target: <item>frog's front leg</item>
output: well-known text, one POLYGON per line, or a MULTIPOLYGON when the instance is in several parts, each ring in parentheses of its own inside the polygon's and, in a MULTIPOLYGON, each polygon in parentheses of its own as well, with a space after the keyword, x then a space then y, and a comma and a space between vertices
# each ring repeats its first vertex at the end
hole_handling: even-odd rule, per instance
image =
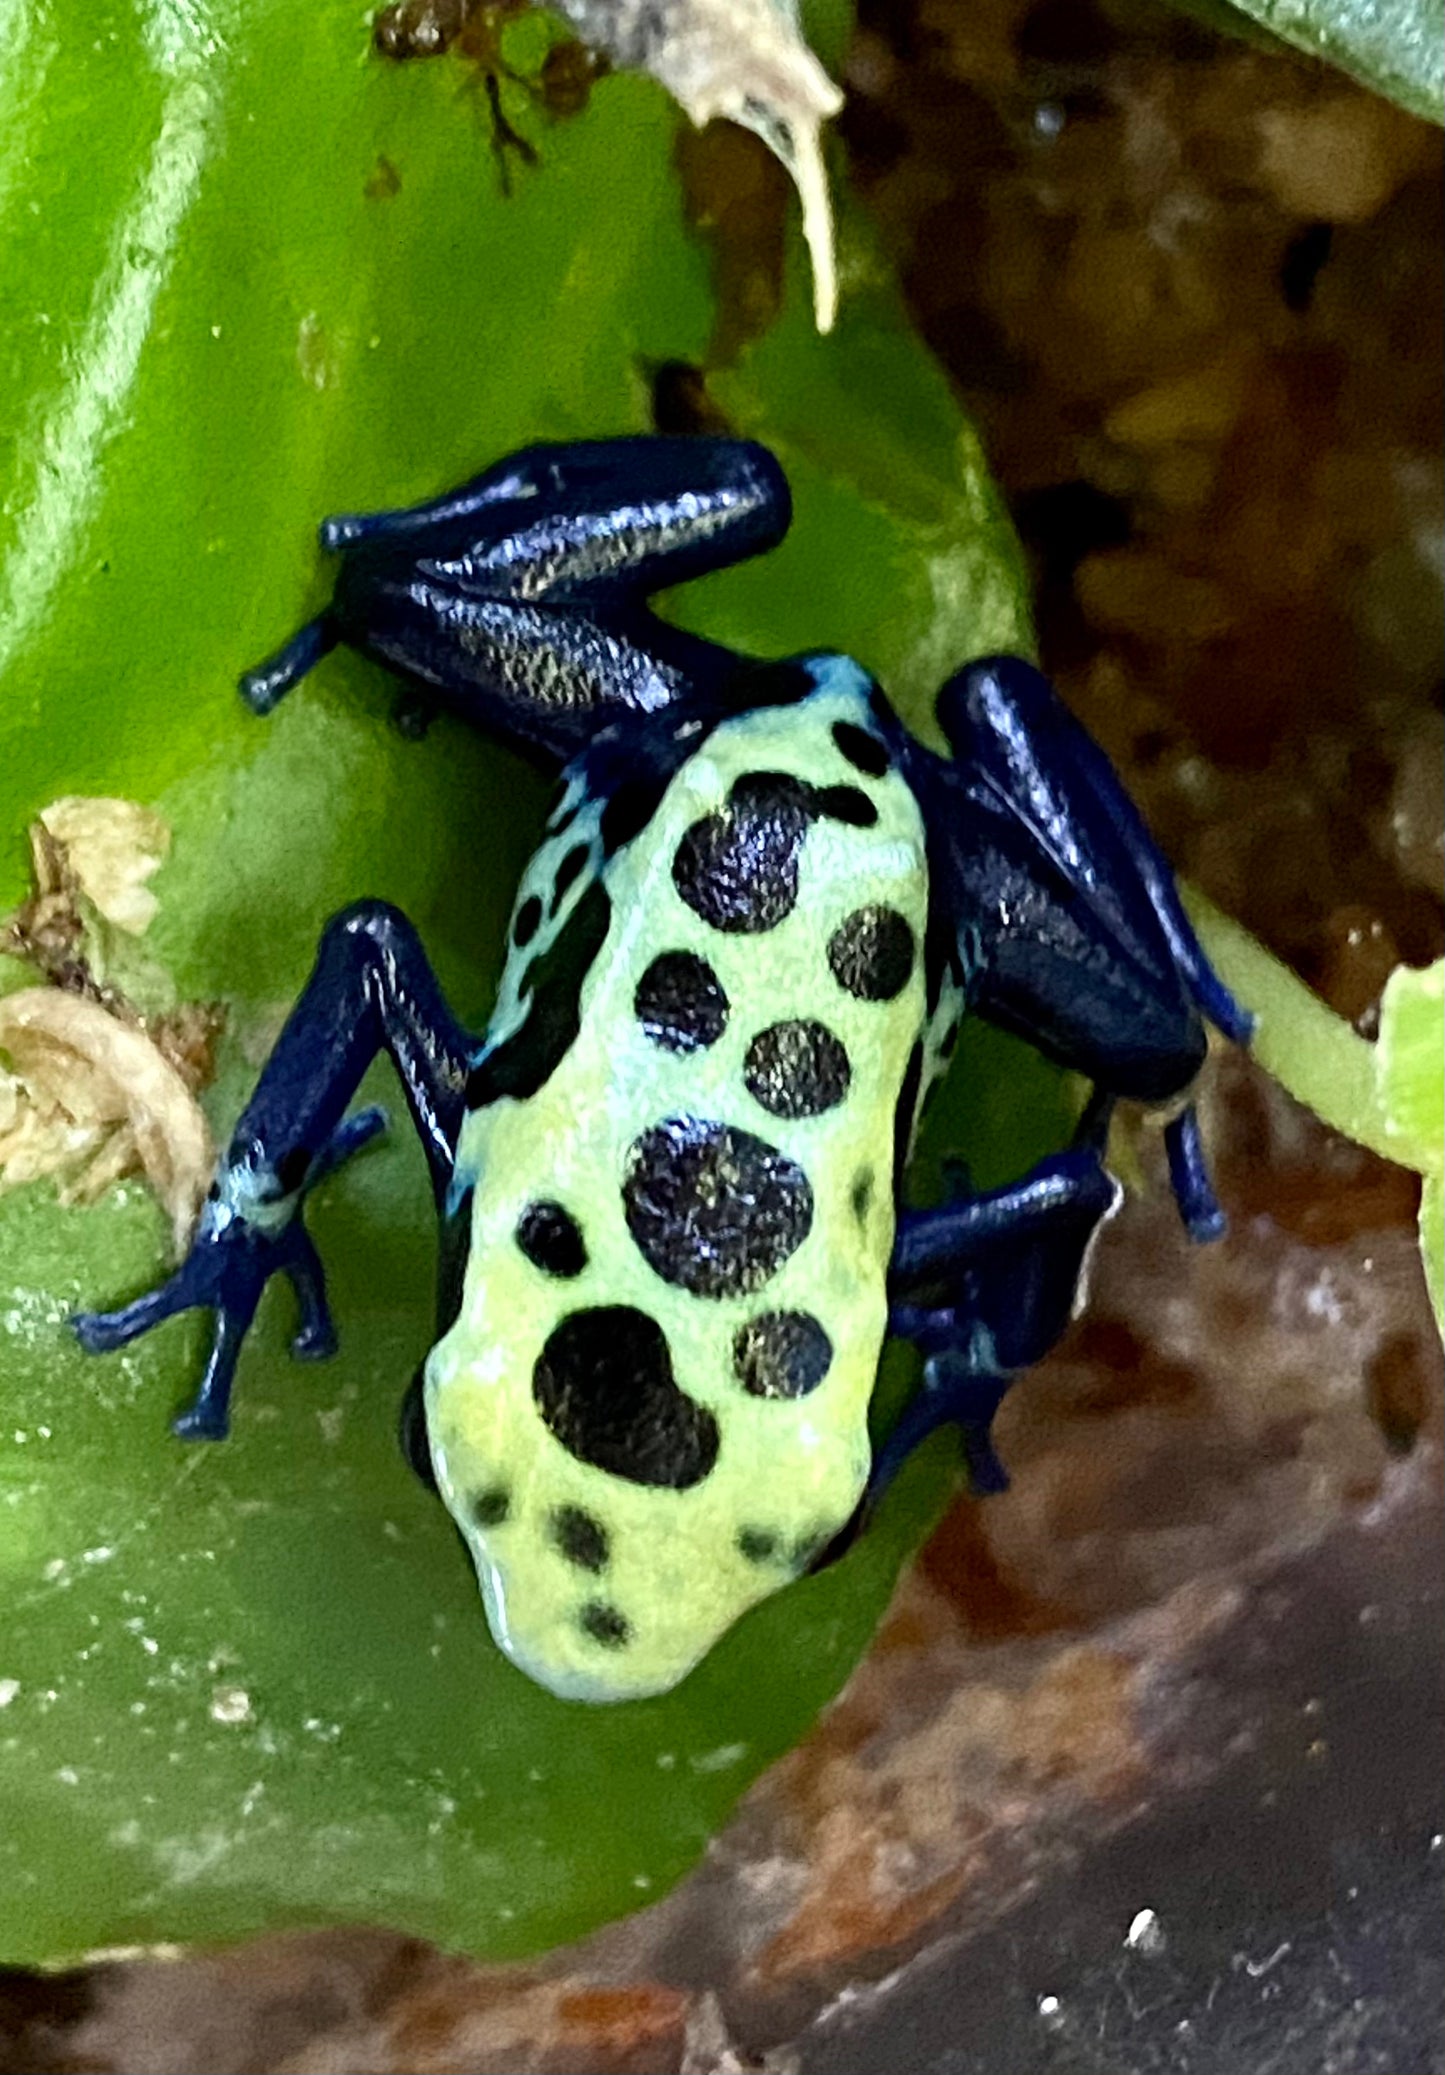
POLYGON ((339 641, 356 647, 427 690, 474 724, 549 762, 566 761, 609 720, 720 698, 738 663, 731 651, 657 620, 646 603, 653 593, 760 552, 780 540, 791 518, 787 482, 772 455, 749 441, 727 438, 625 438, 526 449, 436 500, 408 509, 332 517, 321 525, 321 546, 342 558, 332 605, 273 657, 245 674, 240 687, 255 711, 266 712, 339 641))
POLYGON ((1014 1377, 1043 1358, 1057 1342, 1073 1314, 1089 1248, 1100 1226, 1118 1204, 1121 1190, 1103 1168, 1098 1141, 1102 1112, 1094 1112, 1069 1150, 1043 1161, 1018 1182, 983 1194, 960 1193, 942 1208, 901 1212, 889 1274, 890 1332, 913 1341, 924 1358, 923 1382, 875 1458, 867 1496, 871 1504, 917 1445, 943 1424, 958 1427, 971 1484, 979 1491, 1001 1490, 1007 1481, 988 1432, 999 1403, 1014 1377))
POLYGON ((412 925, 396 910, 376 901, 357 904, 334 917, 323 933, 312 975, 285 1026, 223 1157, 185 1261, 165 1284, 116 1312, 77 1314, 73 1327, 87 1351, 104 1352, 123 1346, 177 1312, 200 1307, 214 1314, 212 1345, 195 1401, 174 1426, 186 1438, 223 1438, 237 1359, 266 1282, 276 1273, 288 1275, 299 1301, 302 1322, 292 1350, 301 1357, 329 1354, 335 1348, 321 1262, 302 1220, 304 1200, 315 1184, 383 1125, 380 1111, 344 1116, 367 1066, 380 1051, 388 1052, 399 1074, 412 1118, 426 1152, 439 1204, 449 1182, 474 1042, 450 1014, 412 925))

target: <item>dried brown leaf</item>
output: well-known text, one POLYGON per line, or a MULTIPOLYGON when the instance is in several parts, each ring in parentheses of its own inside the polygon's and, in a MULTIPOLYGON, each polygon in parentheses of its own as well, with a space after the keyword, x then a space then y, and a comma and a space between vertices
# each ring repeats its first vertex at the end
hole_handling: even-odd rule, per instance
POLYGON ((144 1029, 121 1021, 96 1001, 52 987, 36 987, 0 998, 0 1052, 9 1057, 10 1072, 0 1068, 0 1183, 10 1185, 47 1176, 57 1177, 67 1200, 88 1201, 125 1174, 142 1171, 170 1219, 178 1253, 187 1242, 212 1171, 214 1150, 206 1121, 183 1077, 144 1029))
POLYGON ((830 331, 836 314, 837 288, 833 217, 820 137, 823 123, 841 111, 843 96, 801 36, 795 0, 674 0, 661 8, 651 0, 559 0, 560 8, 586 43, 605 52, 620 67, 648 73, 665 86, 699 128, 717 116, 730 119, 758 133, 786 168, 795 183, 803 209, 803 228, 813 264, 816 320, 820 331, 830 331))

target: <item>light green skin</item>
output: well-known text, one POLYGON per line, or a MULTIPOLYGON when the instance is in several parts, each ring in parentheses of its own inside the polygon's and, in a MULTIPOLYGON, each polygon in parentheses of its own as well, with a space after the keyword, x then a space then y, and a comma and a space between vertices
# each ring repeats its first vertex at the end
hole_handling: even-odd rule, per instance
MULTIPOLYGON (((457 1171, 477 1185, 460 1313, 426 1364, 426 1419, 438 1486, 472 1553, 494 1639, 522 1670, 561 1696, 602 1702, 652 1695, 674 1687, 748 1607, 789 1581, 851 1516, 870 1470, 867 1414, 888 1314, 884 1278, 894 1239, 894 1118, 907 1060, 924 1022, 923 948, 928 892, 923 820, 911 787, 893 770, 875 781, 845 762, 830 734, 836 720, 866 726, 868 680, 855 664, 829 658, 818 691, 795 706, 759 709, 718 726, 676 774, 648 826, 603 867, 613 913, 609 933, 582 986, 580 1034, 548 1082, 529 1099, 504 1098, 466 1118, 457 1171), (662 1280, 639 1252, 625 1224, 621 1184, 628 1147, 648 1127, 679 1113, 715 1119, 762 1136, 802 1166, 814 1191, 814 1224, 799 1249, 752 1296, 699 1298, 662 1280), (715 1415, 722 1435, 715 1468, 698 1486, 680 1491, 636 1484, 576 1460, 546 1427, 532 1400, 533 1363, 550 1332, 575 1308, 635 1304, 664 1328, 678 1386, 715 1415), (758 768, 788 772, 809 783, 860 785, 880 810, 872 829, 814 821, 802 849, 797 905, 778 927, 758 935, 716 933, 679 898, 670 873, 675 850, 691 823, 722 806, 735 779, 758 768), (787 1121, 765 1111, 744 1086, 743 1058, 752 1035, 781 1018, 819 1016, 847 1047, 852 1076, 845 1100, 821 1116, 787 1121), (678 1056, 646 1037, 633 1009, 636 982, 657 954, 692 949, 713 965, 732 1007, 725 1033, 707 1050, 678 1056), (749 1397, 733 1374, 733 1335, 750 1316, 781 1308, 809 1310, 824 1325, 835 1350, 825 1381, 801 1401, 749 1397), (876 901, 897 908, 913 927, 918 953, 908 985, 891 1003, 858 1002, 835 981, 824 954, 831 932, 855 909, 876 901), (539 1198, 563 1203, 583 1229, 589 1262, 579 1277, 559 1282, 531 1264, 514 1239, 523 1208, 539 1198), (561 1554, 549 1525, 556 1509, 581 1507, 607 1530, 608 1570, 594 1577, 561 1554), (597 1642, 579 1623, 583 1607, 599 1600, 622 1612, 632 1632, 623 1648, 597 1642), (476 1496, 500 1486, 510 1494, 505 1522, 482 1528, 472 1516, 476 1496), (761 1564, 739 1549, 743 1529, 775 1537, 777 1557, 761 1564), (862 1215, 853 1204, 862 1176, 872 1178, 862 1215)), ((505 971, 490 1037, 516 1025, 518 974, 564 921, 589 882, 584 872, 555 919, 505 971)), ((561 854, 597 828, 598 802, 535 854, 517 893, 546 895, 561 854)))

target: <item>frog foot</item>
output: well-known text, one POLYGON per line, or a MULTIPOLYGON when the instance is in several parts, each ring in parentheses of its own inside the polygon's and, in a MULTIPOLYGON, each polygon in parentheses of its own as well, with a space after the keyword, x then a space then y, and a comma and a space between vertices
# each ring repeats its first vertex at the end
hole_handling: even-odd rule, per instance
POLYGON ((214 1316, 211 1345, 195 1399, 172 1424, 181 1439, 221 1440, 229 1431, 229 1404, 239 1353, 268 1280, 277 1273, 285 1273, 296 1295, 301 1318, 290 1348, 295 1359, 322 1360, 335 1352, 337 1343, 320 1257, 300 1215, 305 1198, 321 1180, 385 1127, 385 1113, 374 1106, 343 1122, 308 1167, 304 1180, 285 1195, 257 1195, 254 1169, 230 1165, 210 1191, 184 1262, 163 1284, 113 1312, 76 1312, 69 1323, 84 1350, 98 1354, 122 1348, 174 1315, 193 1309, 207 1309, 214 1316))

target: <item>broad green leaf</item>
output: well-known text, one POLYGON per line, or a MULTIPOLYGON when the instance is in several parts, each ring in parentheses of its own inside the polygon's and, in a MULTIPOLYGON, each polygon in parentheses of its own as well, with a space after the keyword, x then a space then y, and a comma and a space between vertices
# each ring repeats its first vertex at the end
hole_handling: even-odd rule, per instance
MULTIPOLYGON (((511 888, 539 824, 540 784, 445 719, 417 746, 391 729, 382 674, 338 655, 265 724, 243 712, 233 682, 326 597, 317 517, 439 490, 524 441, 645 427, 651 365, 703 356, 713 321, 706 256, 687 231, 671 167, 677 113, 649 82, 608 78, 579 119, 549 125, 510 87, 507 111, 541 154, 503 197, 478 82, 459 59, 390 68, 368 55, 366 12, 328 0, 6 0, 0 11, 0 348, 11 433, 0 455, 0 909, 23 893, 24 824, 58 793, 113 792, 158 804, 176 832, 148 945, 186 996, 224 998, 231 1021, 210 1111, 224 1132, 330 911, 363 892, 395 899, 415 917, 460 1012, 484 1017, 511 888)), ((64 1329, 76 1304, 119 1301, 164 1269, 164 1221, 137 1183, 85 1211, 63 1211, 45 1183, 0 1199, 0 1957, 52 1963, 101 1945, 226 1939, 300 1923, 380 1921, 489 1955, 541 1948, 654 1896, 693 1861, 749 1778, 797 1737, 853 1665, 948 1478, 946 1447, 913 1464, 873 1532, 842 1565, 759 1609, 673 1697, 619 1709, 569 1707, 531 1686, 493 1650, 458 1542, 395 1448, 396 1403, 428 1343, 433 1244, 420 1156, 403 1129, 331 1184, 315 1215, 344 1343, 323 1369, 290 1363, 285 1293, 266 1303, 244 1365, 229 1443, 186 1448, 167 1429, 195 1379, 203 1327, 182 1319, 119 1357, 84 1359, 64 1329)), ((778 445, 798 483, 796 535, 776 557, 689 594, 687 613, 751 649, 852 644, 918 709, 928 684, 971 651, 1028 639, 1016 553, 968 432, 882 281, 846 301, 832 342, 813 336, 806 269, 794 255, 785 318, 718 386, 741 425, 778 445)), ((1052 1098, 1019 1081, 1035 1130, 1052 1098)))
POLYGON ((1333 65, 1407 109, 1437 123, 1445 119, 1445 11, 1438 0, 1176 0, 1185 11, 1222 28, 1242 21, 1244 34, 1253 26, 1333 65))

